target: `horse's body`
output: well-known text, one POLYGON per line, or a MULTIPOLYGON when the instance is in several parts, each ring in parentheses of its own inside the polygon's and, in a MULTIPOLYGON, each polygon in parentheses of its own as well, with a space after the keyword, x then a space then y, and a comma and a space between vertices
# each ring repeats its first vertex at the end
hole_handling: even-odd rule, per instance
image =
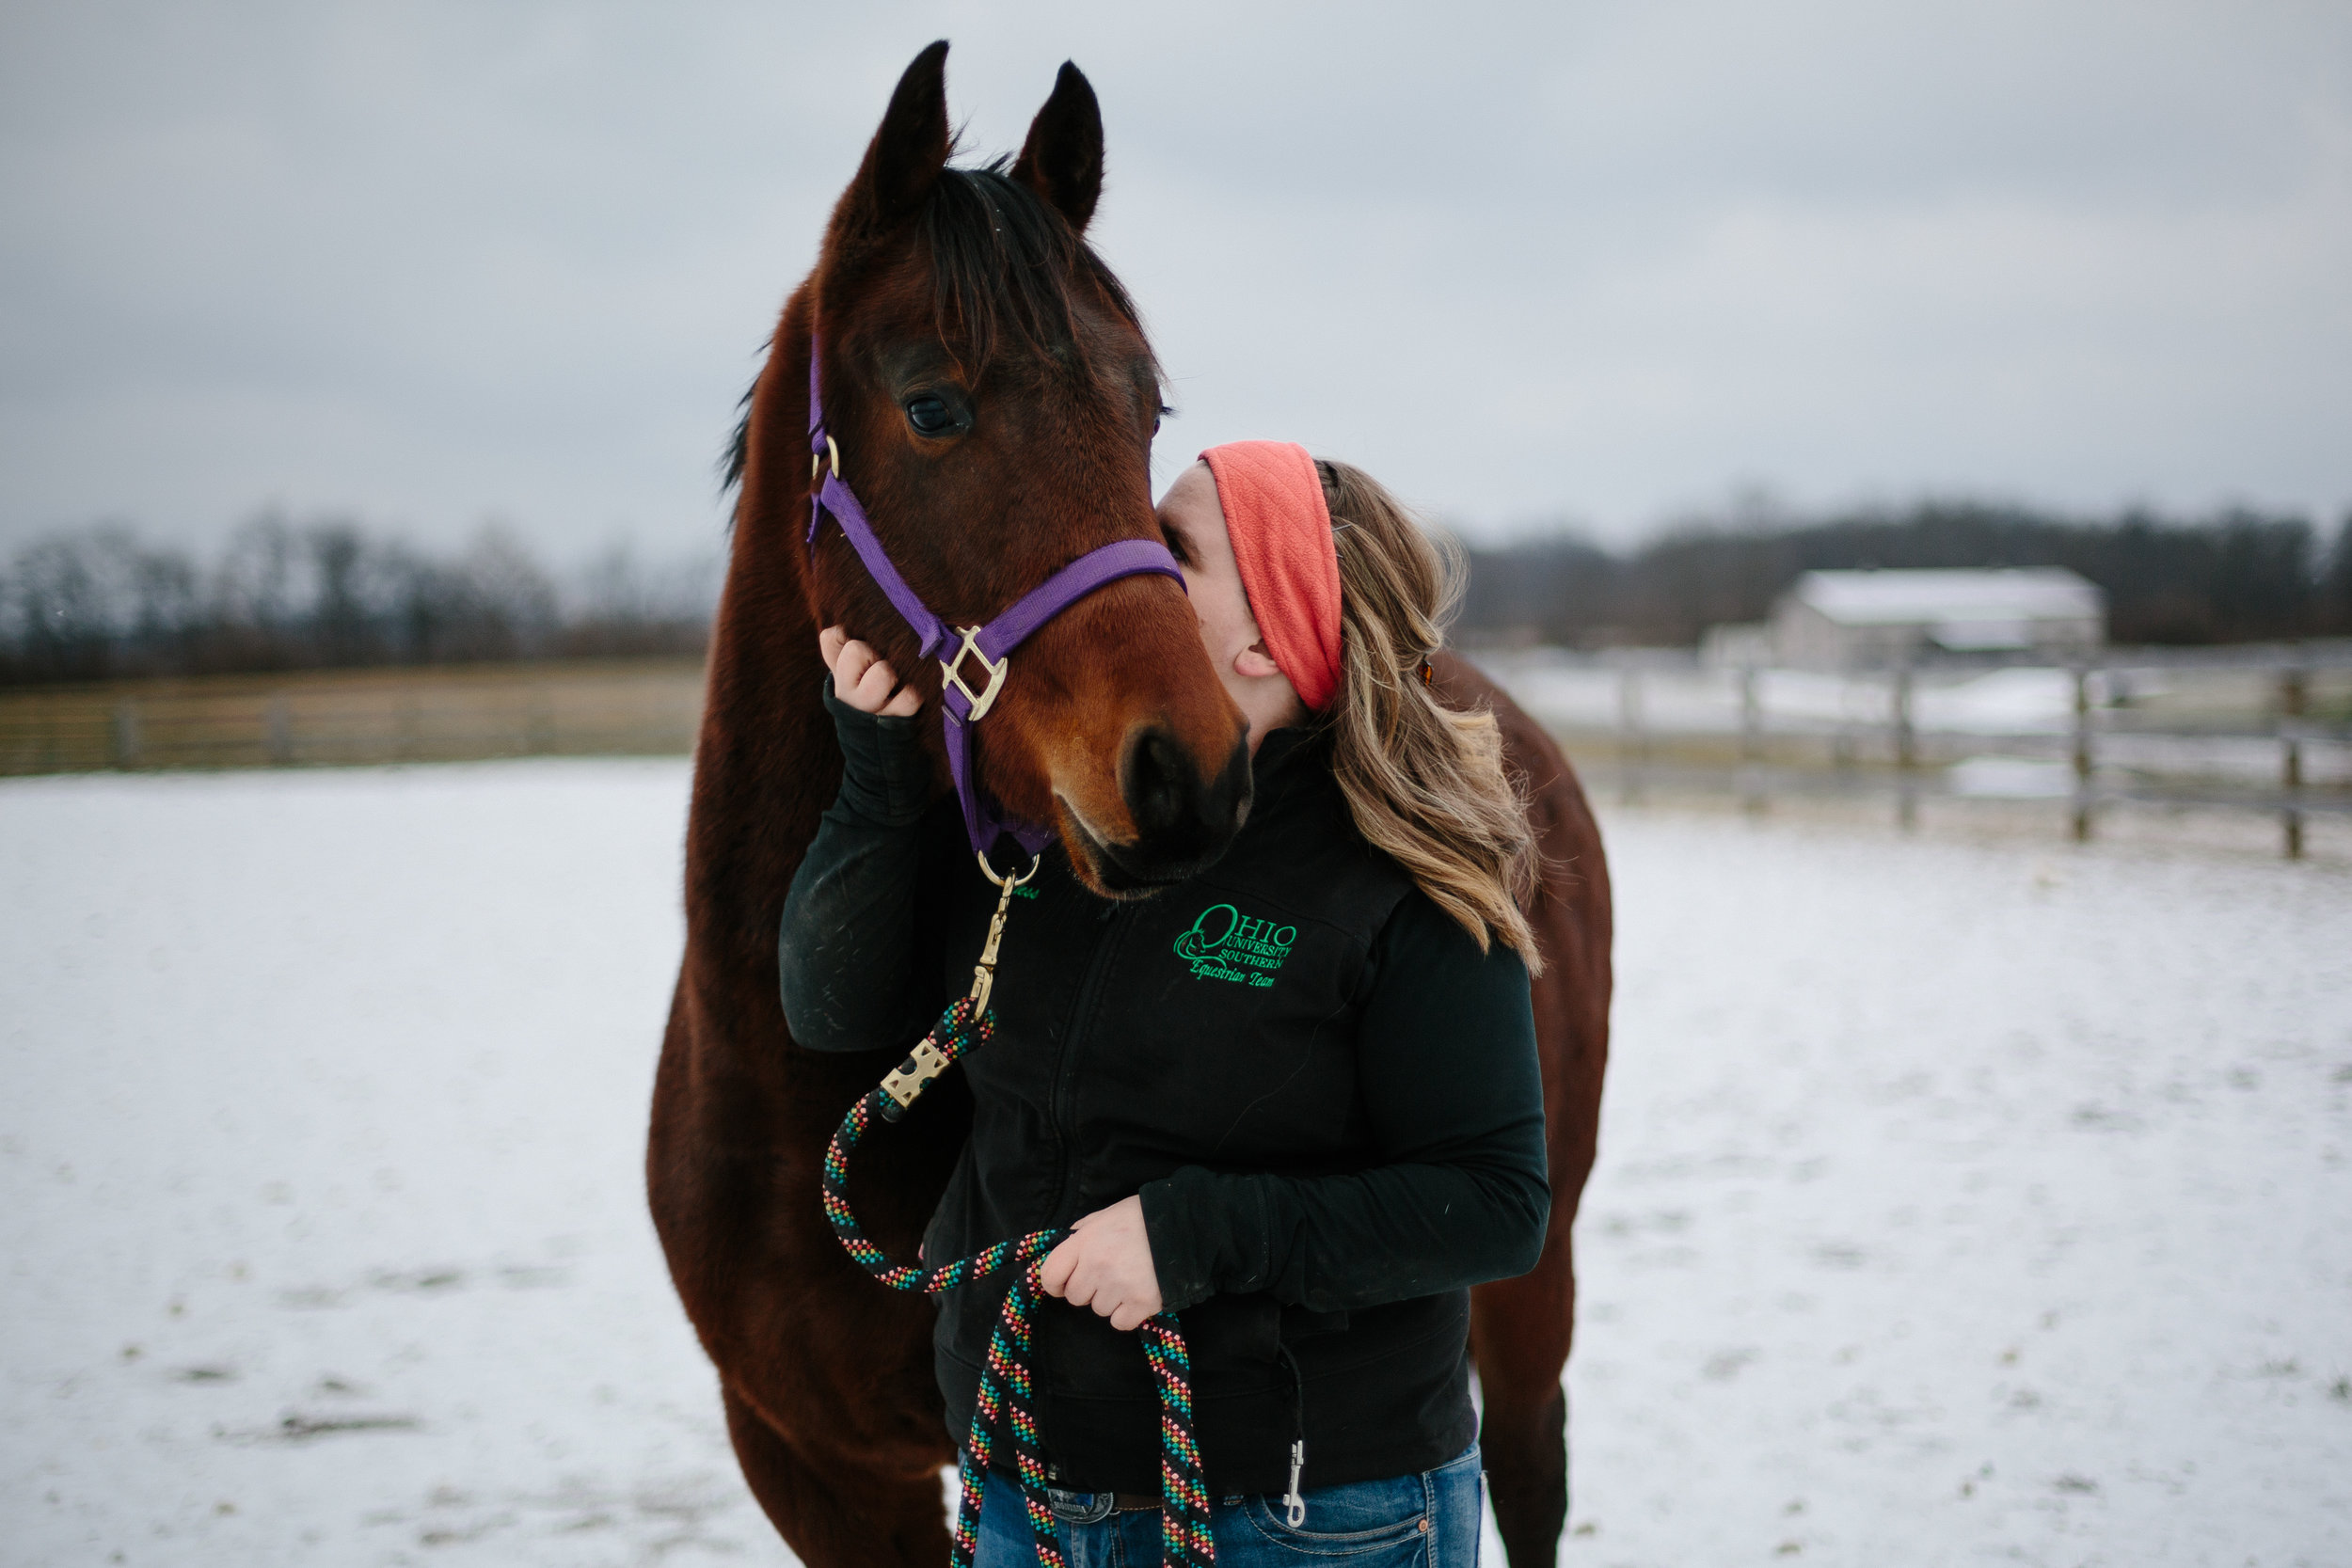
MULTIPOLYGON (((729 1430, 748 1483, 783 1536, 813 1568, 944 1562, 948 1547, 938 1471, 953 1457, 931 1370, 930 1305, 880 1288, 842 1254, 820 1212, 818 1176, 825 1145, 845 1108, 897 1061, 896 1041, 867 1055, 822 1055, 794 1046, 780 1010, 775 946, 784 893, 838 783, 839 752, 819 701, 818 627, 840 623, 881 648, 935 712, 938 667, 918 669, 912 640, 837 535, 807 547, 807 370, 814 334, 824 336, 827 420, 876 529, 913 587, 958 625, 984 621, 1066 561, 1120 537, 1155 537, 1147 467, 1158 383, 1132 308, 1079 239, 1101 186, 1101 126, 1090 89, 1068 66, 1009 174, 947 170, 943 44, 912 65, 832 225, 818 268, 788 301, 745 420, 733 554, 713 640, 688 842, 688 943, 657 1078, 646 1169, 654 1215, 684 1305, 719 1372, 729 1430)), ((1113 583, 1064 613, 1025 644, 977 745, 988 788, 1016 816, 1054 823, 1079 876, 1106 895, 1143 896, 1215 860, 1248 810, 1247 769, 1232 766, 1242 734, 1175 583, 1147 577, 1113 583)), ((1486 1395, 1483 1440, 1498 1513, 1514 1563, 1550 1562, 1566 1506, 1561 1384, 1574 1306, 1567 1230, 1593 1155, 1610 987, 1608 888, 1597 831, 1571 771, 1543 734, 1467 664, 1439 659, 1443 696, 1497 708, 1512 765, 1529 780, 1547 867, 1530 909, 1549 966, 1534 993, 1551 1149, 1552 1228, 1535 1272, 1474 1292, 1472 1335, 1486 1395)), ((859 1160, 859 1214, 880 1245, 909 1258, 960 1148, 969 1107, 951 1077, 859 1160)))

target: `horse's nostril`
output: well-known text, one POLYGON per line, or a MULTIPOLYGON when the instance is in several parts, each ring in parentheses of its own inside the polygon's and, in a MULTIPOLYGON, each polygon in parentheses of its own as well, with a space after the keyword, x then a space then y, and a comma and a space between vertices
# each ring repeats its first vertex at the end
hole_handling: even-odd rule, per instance
POLYGON ((1250 774, 1246 746, 1238 745, 1213 779, 1205 778, 1195 755, 1166 729, 1155 725, 1140 728, 1130 739, 1121 769, 1121 792, 1137 836, 1136 847, 1171 862, 1195 861, 1220 853, 1246 813, 1250 792, 1250 774))
POLYGON ((1137 833, 1148 838, 1165 835, 1193 814, 1194 798, 1200 793, 1200 778, 1187 754, 1168 733, 1155 727, 1143 729, 1131 741, 1121 789, 1137 833))

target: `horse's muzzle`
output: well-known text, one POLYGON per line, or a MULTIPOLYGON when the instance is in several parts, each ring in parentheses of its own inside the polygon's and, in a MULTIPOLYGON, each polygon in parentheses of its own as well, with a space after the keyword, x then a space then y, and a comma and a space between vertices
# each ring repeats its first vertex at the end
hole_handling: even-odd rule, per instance
POLYGON ((1120 762, 1120 788, 1136 836, 1128 842, 1110 842, 1084 833, 1096 875, 1108 892, 1139 895, 1184 880, 1206 868, 1224 853, 1247 817, 1252 796, 1252 774, 1246 732, 1240 735, 1215 777, 1205 777, 1193 752, 1164 727, 1143 725, 1132 733, 1120 762))

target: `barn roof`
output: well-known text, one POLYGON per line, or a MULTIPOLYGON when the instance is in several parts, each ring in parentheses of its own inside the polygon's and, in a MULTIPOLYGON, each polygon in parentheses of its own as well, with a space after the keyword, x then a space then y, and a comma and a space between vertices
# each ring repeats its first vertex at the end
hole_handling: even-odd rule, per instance
POLYGON ((1793 585, 1788 595, 1835 623, 1852 626, 2068 620, 2102 617, 2105 610, 2104 592, 2074 572, 2059 566, 1986 570, 1905 569, 1806 572, 1793 585))

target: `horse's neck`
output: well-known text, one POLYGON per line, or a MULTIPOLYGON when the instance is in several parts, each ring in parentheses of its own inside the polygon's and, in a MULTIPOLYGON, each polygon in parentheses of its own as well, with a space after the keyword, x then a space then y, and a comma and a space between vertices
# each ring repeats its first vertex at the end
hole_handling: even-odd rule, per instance
POLYGON ((691 963, 704 984, 750 989, 741 1005, 776 999, 775 945, 785 893, 838 782, 840 751, 820 696, 823 668, 793 546, 798 536, 777 516, 759 517, 744 508, 712 637, 688 837, 687 911, 691 963))

